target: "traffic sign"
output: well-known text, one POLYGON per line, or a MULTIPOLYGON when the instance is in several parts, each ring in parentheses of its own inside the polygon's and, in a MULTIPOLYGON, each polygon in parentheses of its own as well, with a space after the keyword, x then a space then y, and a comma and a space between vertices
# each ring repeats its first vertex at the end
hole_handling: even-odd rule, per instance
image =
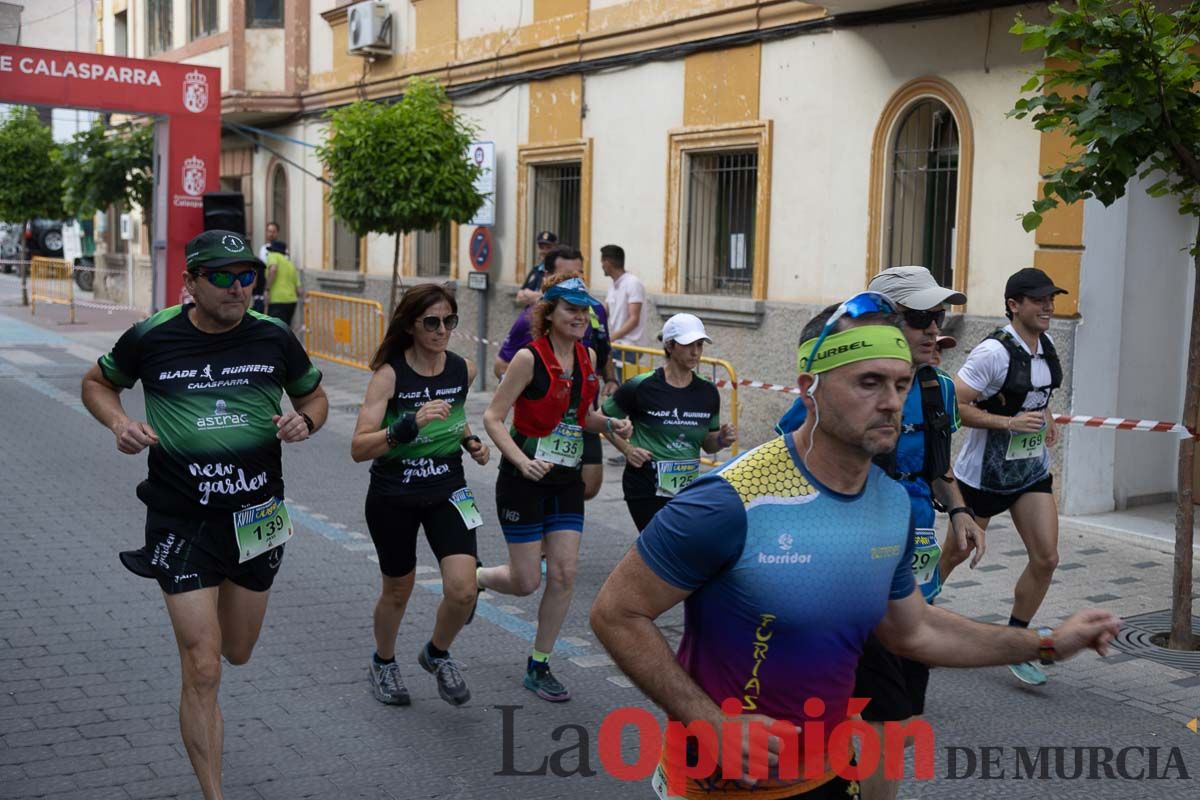
POLYGON ((476 190, 485 197, 484 203, 469 224, 484 226, 494 226, 496 217, 496 170, 494 142, 488 141, 471 142, 467 152, 467 160, 481 169, 474 185, 476 190))
POLYGON ((490 266, 492 259, 492 240, 490 231, 487 227, 481 226, 475 229, 471 236, 469 249, 471 263, 474 269, 480 271, 486 271, 490 266))

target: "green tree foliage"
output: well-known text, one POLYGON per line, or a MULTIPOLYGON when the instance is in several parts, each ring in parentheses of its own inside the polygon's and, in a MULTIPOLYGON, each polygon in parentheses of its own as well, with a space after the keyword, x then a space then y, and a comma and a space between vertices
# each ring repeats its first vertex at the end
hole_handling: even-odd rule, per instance
MULTIPOLYGON (((1171 10, 1159 11, 1149 0, 1079 0, 1068 7, 1053 3, 1046 24, 1034 24, 1019 16, 1010 32, 1022 36, 1024 50, 1043 51, 1052 62, 1027 82, 1010 115, 1030 119, 1039 131, 1064 130, 1077 148, 1066 164, 1048 177, 1043 195, 1021 219, 1026 230, 1038 228, 1045 213, 1059 205, 1094 198, 1108 206, 1124 195, 1132 178, 1154 180, 1146 190, 1151 196, 1175 198, 1180 213, 1198 219, 1197 241, 1192 251, 1200 267, 1200 97, 1196 92, 1200 69, 1197 47, 1200 42, 1200 0, 1171 4, 1171 10)), ((1191 644, 1194 439, 1184 439, 1180 446, 1171 647, 1187 650, 1191 644)), ((1200 388, 1200 283, 1197 279, 1193 307, 1183 420, 1196 425, 1200 388)))
POLYGON ((151 209, 153 142, 153 127, 149 125, 125 125, 114 128, 98 119, 89 129, 79 132, 63 149, 64 185, 64 203, 68 214, 75 216, 89 216, 114 204, 128 208, 136 204, 148 215, 151 209))
POLYGON ((61 153, 49 129, 41 123, 35 110, 28 107, 12 108, 7 117, 0 124, 0 219, 14 222, 37 218, 59 219, 63 216, 62 180, 63 176, 61 153))
POLYGON ((443 89, 433 81, 413 80, 401 101, 392 105, 362 100, 329 113, 330 131, 325 144, 316 150, 331 178, 330 202, 334 213, 359 237, 373 232, 396 235, 390 308, 395 307, 401 234, 432 229, 445 222, 469 222, 486 199, 473 186, 481 169, 466 159, 467 149, 476 131, 454 112, 443 89))

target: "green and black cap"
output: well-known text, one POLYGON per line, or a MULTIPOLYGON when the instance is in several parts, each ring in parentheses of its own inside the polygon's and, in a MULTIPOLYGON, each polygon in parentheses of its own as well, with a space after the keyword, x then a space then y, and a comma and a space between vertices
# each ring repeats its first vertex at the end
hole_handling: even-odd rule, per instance
POLYGON ((219 268, 235 264, 249 264, 260 270, 264 268, 264 264, 257 258, 242 235, 231 231, 215 229, 206 231, 196 236, 188 242, 185 249, 187 269, 192 270, 219 268))

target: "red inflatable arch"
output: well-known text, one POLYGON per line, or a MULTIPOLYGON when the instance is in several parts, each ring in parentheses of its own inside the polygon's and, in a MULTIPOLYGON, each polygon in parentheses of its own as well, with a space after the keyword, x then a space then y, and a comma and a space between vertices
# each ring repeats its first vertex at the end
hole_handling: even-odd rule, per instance
POLYGON ((217 68, 95 54, 0 45, 0 102, 154 115, 156 119, 155 143, 152 254, 154 269, 154 305, 156 309, 177 303, 181 294, 185 243, 203 229, 202 194, 219 189, 220 125, 220 72, 217 68))

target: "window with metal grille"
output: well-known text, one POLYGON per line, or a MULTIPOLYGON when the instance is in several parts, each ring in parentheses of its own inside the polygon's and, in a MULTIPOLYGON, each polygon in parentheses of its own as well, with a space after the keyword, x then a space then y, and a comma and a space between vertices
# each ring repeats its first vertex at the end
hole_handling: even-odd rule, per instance
POLYGON ((288 241, 288 191, 286 171, 282 164, 277 164, 272 175, 271 194, 271 206, 268 220, 275 222, 278 228, 279 238, 288 241))
POLYGON ((189 0, 188 14, 189 18, 188 32, 190 41, 211 35, 218 31, 218 11, 217 0, 189 0))
POLYGON ((957 124, 949 108, 939 100, 928 98, 915 103, 899 117, 889 159, 891 167, 887 182, 888 196, 883 267, 918 265, 927 267, 941 286, 952 286, 956 241, 957 199, 959 160, 959 136, 957 124))
POLYGON ((758 151, 693 152, 688 154, 683 239, 684 244, 684 292, 699 294, 749 295, 752 291, 756 221, 758 151))
POLYGON ((448 223, 443 223, 433 230, 417 232, 413 237, 414 245, 413 259, 416 275, 423 277, 449 277, 451 269, 450 257, 451 245, 450 238, 452 226, 448 223))
POLYGON ((534 183, 530 241, 529 264, 538 263, 536 249, 536 234, 544 230, 556 233, 559 242, 576 247, 580 246, 581 161, 534 165, 533 170, 534 183))
POLYGON ((146 0, 146 9, 147 53, 150 56, 173 49, 172 11, 172 0, 146 0))
POLYGON ((359 239, 345 223, 336 217, 331 216, 332 236, 332 246, 331 250, 332 266, 333 270, 360 271, 360 256, 359 239))
POLYGON ((246 27, 254 28, 273 27, 284 27, 284 0, 246 0, 246 27))

